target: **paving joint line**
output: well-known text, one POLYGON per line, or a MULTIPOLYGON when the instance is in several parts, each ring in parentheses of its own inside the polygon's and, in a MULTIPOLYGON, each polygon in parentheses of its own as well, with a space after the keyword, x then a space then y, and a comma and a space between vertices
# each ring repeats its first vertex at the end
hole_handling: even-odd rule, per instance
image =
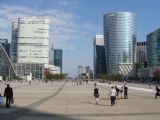
POLYGON ((54 93, 51 95, 47 97, 37 101, 23 108, 21 108, 17 110, 12 112, 13 113, 7 114, 2 114, 1 119, 2 120, 15 120, 21 117, 22 116, 27 116, 27 115, 31 110, 32 112, 32 109, 44 103, 50 99, 54 97, 59 94, 62 89, 63 89, 66 84, 66 82, 64 82, 62 86, 54 93))

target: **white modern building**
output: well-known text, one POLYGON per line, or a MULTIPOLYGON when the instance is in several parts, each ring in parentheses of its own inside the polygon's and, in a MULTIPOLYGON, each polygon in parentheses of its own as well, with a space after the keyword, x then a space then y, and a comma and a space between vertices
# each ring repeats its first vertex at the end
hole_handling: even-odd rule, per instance
POLYGON ((51 65, 49 65, 48 68, 50 72, 50 73, 55 74, 60 74, 61 72, 61 68, 57 66, 51 65))
POLYGON ((24 17, 18 19, 18 31, 17 48, 17 63, 29 63, 44 64, 48 64, 49 62, 49 23, 50 23, 49 19, 41 17, 24 17))

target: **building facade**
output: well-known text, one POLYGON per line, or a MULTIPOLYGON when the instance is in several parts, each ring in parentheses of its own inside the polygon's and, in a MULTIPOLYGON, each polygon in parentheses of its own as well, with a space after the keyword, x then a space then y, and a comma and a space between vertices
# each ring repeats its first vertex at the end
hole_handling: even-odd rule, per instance
POLYGON ((63 70, 62 69, 62 55, 63 57, 62 49, 54 49, 54 64, 55 66, 59 66, 61 69, 61 74, 63 70))
POLYGON ((78 66, 78 78, 82 78, 81 77, 83 73, 83 66, 78 66))
POLYGON ((100 78, 101 76, 102 75, 107 73, 106 68, 106 60, 105 55, 104 40, 103 35, 96 35, 96 36, 93 43, 94 49, 94 78, 100 78))
POLYGON ((147 42, 137 42, 137 48, 136 53, 137 51, 137 57, 136 58, 137 60, 136 61, 137 63, 141 63, 147 61, 147 42))
POLYGON ((154 67, 158 66, 156 67, 160 66, 160 28, 151 33, 147 35, 147 56, 148 66, 150 67, 154 67))
POLYGON ((44 64, 39 64, 35 63, 37 64, 31 63, 15 63, 14 66, 15 72, 17 73, 17 77, 18 75, 20 79, 21 78, 25 80, 27 79, 27 75, 30 75, 32 72, 32 77, 33 79, 37 79, 40 80, 44 78, 44 73, 43 75, 44 71, 44 64))
POLYGON ((104 14, 104 40, 105 50, 106 62, 107 74, 116 74, 121 73, 121 71, 119 65, 119 64, 123 64, 123 67, 126 63, 126 66, 123 71, 124 71, 128 70, 130 71, 127 71, 128 75, 131 75, 128 73, 132 73, 133 70, 130 70, 128 68, 130 64, 131 66, 135 62, 136 54, 135 49, 136 51, 136 18, 134 13, 128 12, 114 12, 116 13, 112 13, 104 14))
POLYGON ((7 53, 2 44, 0 42, 0 76, 4 77, 3 78, 3 79, 10 80, 17 76, 12 65, 12 62, 11 62, 7 53))
POLYGON ((18 22, 12 22, 12 31, 11 42, 10 53, 10 57, 12 62, 15 63, 17 62, 17 48, 18 34, 18 22))
POLYGON ((31 63, 44 64, 48 64, 49 62, 49 23, 50 23, 49 19, 45 18, 37 17, 25 17, 23 18, 19 18, 18 21, 18 32, 17 49, 17 63, 31 63))

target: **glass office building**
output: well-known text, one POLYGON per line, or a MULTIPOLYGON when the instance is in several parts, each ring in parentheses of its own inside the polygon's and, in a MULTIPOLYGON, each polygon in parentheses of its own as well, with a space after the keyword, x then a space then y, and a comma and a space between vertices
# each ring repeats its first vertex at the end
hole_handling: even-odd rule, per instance
POLYGON ((137 48, 136 53, 137 51, 137 57, 136 58, 137 60, 136 61, 137 63, 141 63, 147 61, 147 42, 137 42, 137 48))
POLYGON ((62 72, 62 49, 54 49, 54 64, 55 66, 59 66, 61 69, 61 74, 62 72))
POLYGON ((135 14, 130 12, 117 12, 113 13, 110 13, 104 14, 104 42, 105 46, 106 62, 107 73, 109 74, 113 74, 124 73, 124 71, 126 75, 133 71, 133 64, 135 61, 135 57, 136 51, 135 53, 136 43, 136 21, 135 14), (119 71, 119 68, 123 68, 123 71, 119 71))
POLYGON ((149 67, 153 67, 160 66, 160 28, 151 33, 147 35, 147 57, 148 65, 149 67))
POLYGON ((12 63, 16 63, 17 61, 17 49, 18 45, 17 47, 18 37, 18 22, 12 22, 12 33, 11 40, 12 38, 11 43, 10 52, 10 56, 12 63))
POLYGON ((101 78, 101 75, 106 74, 106 60, 105 55, 104 40, 103 35, 96 35, 96 36, 93 43, 94 49, 94 78, 101 78))

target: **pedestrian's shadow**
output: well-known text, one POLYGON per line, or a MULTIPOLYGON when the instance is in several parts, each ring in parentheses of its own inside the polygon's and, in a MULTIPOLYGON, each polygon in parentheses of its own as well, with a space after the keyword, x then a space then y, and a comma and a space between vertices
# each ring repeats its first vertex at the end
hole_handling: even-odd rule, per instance
POLYGON ((99 106, 110 106, 110 105, 98 103, 98 104, 91 102, 79 102, 81 103, 94 105, 99 106))
POLYGON ((110 101, 110 98, 100 98, 100 100, 110 101))

